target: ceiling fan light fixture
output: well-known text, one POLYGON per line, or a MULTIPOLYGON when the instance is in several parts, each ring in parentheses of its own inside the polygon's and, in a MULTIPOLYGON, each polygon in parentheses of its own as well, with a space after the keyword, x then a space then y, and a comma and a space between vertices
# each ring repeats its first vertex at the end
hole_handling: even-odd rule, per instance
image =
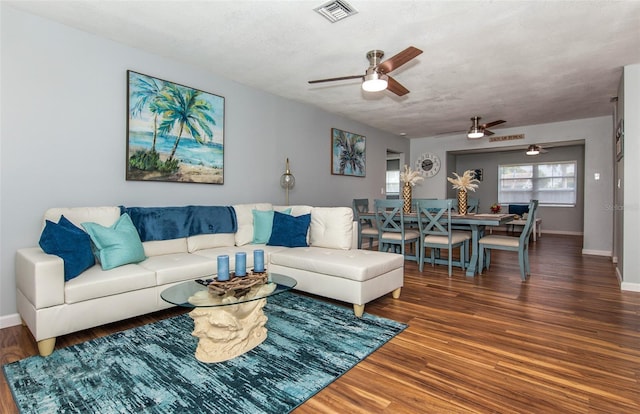
POLYGON ((480 128, 474 126, 469 129, 467 137, 470 139, 478 139, 484 137, 484 131, 480 128))
POLYGON ((537 155, 540 153, 539 147, 533 144, 529 146, 526 152, 526 155, 530 156, 537 155))
POLYGON ((362 84, 362 90, 369 92, 378 92, 386 89, 388 85, 388 76, 383 74, 381 75, 375 72, 373 72, 364 76, 364 80, 362 84))
POLYGON ((481 126, 480 127, 478 122, 480 118, 481 117, 473 117, 472 119, 471 117, 472 123, 472 125, 468 132, 467 137, 470 139, 478 139, 484 137, 485 133, 484 134, 484 130, 481 126))

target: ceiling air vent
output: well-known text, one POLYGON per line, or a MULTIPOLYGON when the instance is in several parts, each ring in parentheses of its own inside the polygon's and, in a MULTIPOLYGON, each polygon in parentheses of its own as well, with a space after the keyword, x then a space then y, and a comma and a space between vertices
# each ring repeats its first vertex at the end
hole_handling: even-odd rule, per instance
POLYGON ((356 9, 345 1, 341 0, 335 0, 324 4, 314 9, 317 12, 333 23, 348 17, 357 13, 356 9))

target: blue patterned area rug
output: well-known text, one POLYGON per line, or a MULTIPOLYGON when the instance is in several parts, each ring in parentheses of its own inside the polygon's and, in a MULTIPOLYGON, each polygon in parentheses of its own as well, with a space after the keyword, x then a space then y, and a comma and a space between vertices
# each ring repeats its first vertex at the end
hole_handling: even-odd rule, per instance
POLYGON ((46 359, 36 356, 2 366, 17 405, 23 413, 287 413, 303 403, 407 327, 405 324, 367 314, 361 319, 355 317, 351 309, 292 293, 284 293, 269 299, 266 307, 268 336, 265 342, 247 353, 229 361, 211 364, 202 363, 194 358, 197 339, 191 335, 194 321, 186 314, 58 350, 46 359))

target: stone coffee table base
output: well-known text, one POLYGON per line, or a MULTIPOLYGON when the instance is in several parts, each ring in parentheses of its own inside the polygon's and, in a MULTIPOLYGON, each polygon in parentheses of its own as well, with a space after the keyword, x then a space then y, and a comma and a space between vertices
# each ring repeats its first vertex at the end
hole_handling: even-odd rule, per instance
POLYGON ((266 284, 254 288, 244 296, 235 299, 232 292, 223 296, 212 296, 206 291, 198 292, 189 298, 189 302, 196 306, 189 314, 194 321, 194 330, 192 335, 199 338, 198 344, 195 355, 199 361, 207 363, 221 362, 234 358, 247 352, 262 343, 267 338, 267 330, 265 326, 268 318, 263 311, 267 299, 263 298, 275 289, 276 284, 266 284), (225 306, 210 306, 214 304, 223 304, 229 303, 225 306), (252 297, 262 297, 262 299, 251 300, 252 297))

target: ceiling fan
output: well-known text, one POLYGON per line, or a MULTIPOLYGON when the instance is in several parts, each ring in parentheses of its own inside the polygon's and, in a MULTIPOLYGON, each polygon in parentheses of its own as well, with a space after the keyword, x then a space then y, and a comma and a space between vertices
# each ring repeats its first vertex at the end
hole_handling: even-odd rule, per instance
POLYGON ((472 125, 467 134, 468 138, 472 139, 476 139, 484 137, 485 135, 489 136, 495 133, 487 129, 500 124, 507 122, 503 120, 499 120, 483 124, 479 124, 480 117, 476 116, 471 118, 472 125))
POLYGON ((363 78, 362 89, 369 92, 376 92, 386 89, 401 97, 410 91, 407 89, 388 74, 389 73, 413 59, 422 53, 421 50, 411 46, 381 63, 384 52, 380 50, 371 50, 365 55, 371 64, 366 70, 364 75, 356 75, 314 80, 309 81, 310 84, 363 78))
POLYGON ((541 153, 545 153, 549 152, 539 145, 534 144, 530 144, 532 145, 529 145, 525 154, 531 156, 538 155, 541 153))

